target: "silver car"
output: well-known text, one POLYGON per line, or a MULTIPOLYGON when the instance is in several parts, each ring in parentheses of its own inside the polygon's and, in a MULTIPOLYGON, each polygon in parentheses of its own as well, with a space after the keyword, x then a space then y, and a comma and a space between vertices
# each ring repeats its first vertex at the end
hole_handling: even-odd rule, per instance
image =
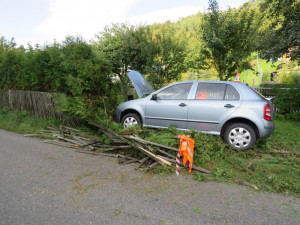
POLYGON ((222 135, 225 142, 235 149, 240 150, 246 150, 253 147, 259 137, 264 139, 271 135, 275 128, 273 121, 273 108, 271 102, 245 84, 241 83, 225 81, 187 81, 177 82, 166 86, 154 92, 152 87, 142 75, 136 71, 130 71, 128 75, 134 86, 139 97, 139 99, 128 101, 118 105, 114 113, 114 118, 116 122, 122 123, 125 128, 134 125, 142 125, 146 127, 157 128, 166 128, 172 124, 181 130, 198 130, 207 134, 222 135), (143 97, 145 95, 149 96, 143 97))

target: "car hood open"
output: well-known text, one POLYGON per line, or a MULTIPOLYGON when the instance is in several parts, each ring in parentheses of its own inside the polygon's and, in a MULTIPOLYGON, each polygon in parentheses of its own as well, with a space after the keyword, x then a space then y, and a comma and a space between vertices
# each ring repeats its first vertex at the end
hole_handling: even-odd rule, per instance
POLYGON ((140 99, 141 98, 146 94, 149 94, 153 92, 154 92, 154 90, 150 83, 138 72, 133 70, 127 73, 127 74, 133 85, 140 99))

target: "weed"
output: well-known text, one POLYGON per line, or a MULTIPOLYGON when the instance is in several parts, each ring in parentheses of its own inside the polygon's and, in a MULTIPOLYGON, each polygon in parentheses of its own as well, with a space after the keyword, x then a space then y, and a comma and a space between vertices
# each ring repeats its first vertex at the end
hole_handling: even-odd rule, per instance
POLYGON ((76 176, 72 179, 73 183, 76 183, 81 180, 85 177, 86 177, 90 176, 94 173, 92 172, 84 174, 83 174, 76 176))
POLYGON ((58 158, 54 157, 47 157, 46 160, 56 160, 58 158))
POLYGON ((93 188, 97 186, 99 184, 97 183, 92 183, 87 185, 83 185, 79 183, 83 178, 93 175, 92 171, 91 173, 82 174, 74 177, 75 178, 71 179, 73 181, 73 185, 74 183, 73 189, 77 191, 78 194, 83 194, 87 192, 88 190, 93 188))
POLYGON ((164 166, 158 165, 160 166, 156 166, 153 170, 153 172, 162 176, 165 176, 173 172, 174 174, 175 172, 175 168, 170 166, 164 166))
POLYGON ((83 194, 87 192, 88 190, 93 188, 97 186, 98 185, 97 183, 93 183, 93 184, 84 185, 80 185, 80 184, 74 186, 73 189, 78 191, 76 192, 79 194, 83 194))
POLYGON ((206 181, 207 180, 206 176, 199 172, 196 172, 194 178, 194 180, 196 180, 200 182, 206 181))
POLYGON ((193 209, 195 213, 201 213, 201 209, 195 206, 194 205, 193 209))

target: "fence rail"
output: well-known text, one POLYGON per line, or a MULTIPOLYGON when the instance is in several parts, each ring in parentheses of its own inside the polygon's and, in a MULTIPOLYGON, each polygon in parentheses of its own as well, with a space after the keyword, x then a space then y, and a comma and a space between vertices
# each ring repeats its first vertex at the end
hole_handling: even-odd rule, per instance
POLYGON ((274 97, 275 95, 274 91, 272 87, 252 87, 253 89, 257 91, 263 95, 267 97, 274 97))

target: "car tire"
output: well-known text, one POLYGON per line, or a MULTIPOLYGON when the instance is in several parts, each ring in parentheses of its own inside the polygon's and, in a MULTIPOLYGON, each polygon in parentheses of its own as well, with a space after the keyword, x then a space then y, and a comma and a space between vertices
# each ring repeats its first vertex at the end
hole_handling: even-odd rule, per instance
POLYGON ((254 129, 250 126, 246 124, 242 123, 234 123, 227 127, 224 134, 224 141, 234 149, 241 151, 244 151, 249 149, 253 147, 256 142, 256 135, 254 129))
POLYGON ((139 116, 137 114, 133 113, 128 113, 130 114, 127 114, 122 118, 121 123, 122 124, 124 128, 126 128, 136 125, 141 125, 141 120, 139 116))

